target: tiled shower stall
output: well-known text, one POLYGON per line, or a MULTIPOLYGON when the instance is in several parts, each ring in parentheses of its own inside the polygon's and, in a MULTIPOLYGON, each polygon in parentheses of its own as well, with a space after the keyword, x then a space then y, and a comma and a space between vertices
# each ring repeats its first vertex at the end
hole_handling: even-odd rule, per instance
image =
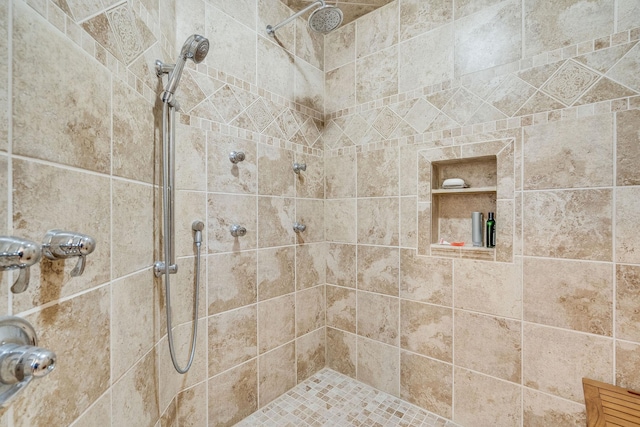
POLYGON ((41 345, 58 353, 57 367, 49 376, 34 382, 0 416, 0 426, 228 426, 237 423, 326 366, 463 426, 585 426, 582 376, 640 390, 640 52, 640 0, 364 0, 346 5, 344 26, 324 37, 310 31, 302 18, 268 36, 263 29, 288 17, 305 1, 255 0, 2 0, 0 6, 0 233, 40 241, 49 228, 67 229, 92 235, 98 242, 82 277, 69 276, 74 264, 42 260, 33 270, 29 290, 19 295, 8 291, 15 274, 1 273, 0 312, 26 318, 35 326, 41 345), (187 376, 175 373, 168 352, 163 283, 153 275, 153 263, 161 257, 160 81, 155 75, 154 60, 173 62, 184 40, 194 32, 209 38, 212 47, 202 65, 187 64, 177 96, 181 106, 177 131, 177 247, 179 274, 173 275, 172 302, 179 360, 185 364, 189 347, 195 261, 190 224, 198 218, 206 223, 196 361, 187 376), (491 158, 495 169, 472 172, 469 179, 494 180, 494 197, 448 198, 437 193, 438 169, 491 158), (496 209, 497 243, 495 250, 452 249, 435 244, 439 237, 470 241, 471 235, 460 232, 475 205, 496 209), (234 223, 246 227, 247 236, 235 238, 228 233, 234 223), (227 155, 242 150, 247 159, 234 166, 227 155), (296 220, 308 226, 304 234, 293 233, 296 220), (307 170, 295 175, 292 163, 306 163, 307 170))

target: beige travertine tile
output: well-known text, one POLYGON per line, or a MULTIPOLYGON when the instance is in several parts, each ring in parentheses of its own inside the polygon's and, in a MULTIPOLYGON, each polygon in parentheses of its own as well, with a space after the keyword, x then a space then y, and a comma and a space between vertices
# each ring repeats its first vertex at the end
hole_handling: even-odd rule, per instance
POLYGON ((262 248, 266 247, 290 245, 294 243, 296 237, 293 229, 293 225, 295 221, 295 199, 291 198, 271 197, 258 197, 258 247, 262 248))
MULTIPOLYGON (((611 190, 594 190, 555 191, 524 193, 524 215, 523 219, 524 231, 524 255, 606 261, 610 261, 612 257, 612 211, 613 195, 611 190)), ((618 231, 622 230, 618 220, 618 231)), ((617 210, 620 212, 620 203, 617 210)), ((620 260, 620 250, 618 256, 620 260)))
POLYGON ((258 251, 258 300, 261 301, 293 292, 295 289, 295 248, 291 247, 285 247, 283 248, 264 249, 258 251))
POLYGON ((514 200, 498 200, 496 203, 497 207, 496 218, 496 261, 501 262, 512 262, 514 253, 514 200))
POLYGON ((322 285, 296 292, 295 303, 296 332, 298 337, 325 326, 326 322, 325 317, 325 287, 322 285))
POLYGON ((357 229, 357 239, 359 243, 366 244, 397 246, 399 243, 399 232, 398 228, 399 214, 399 198, 374 198, 372 199, 357 199, 358 222, 357 229))
POLYGON ((207 409, 207 403, 206 399, 207 387, 206 382, 203 382, 178 394, 177 399, 177 417, 179 425, 191 427, 202 426, 206 425, 207 409))
POLYGON ((307 164, 307 169, 296 176, 296 196, 302 198, 325 199, 325 180, 324 171, 325 167, 324 160, 322 157, 296 153, 296 162, 307 164))
MULTIPOLYGON (((112 397, 111 392, 107 392, 102 396, 83 414, 75 421, 73 425, 79 427, 93 427, 99 425, 105 425, 103 426, 111 425, 112 407, 112 397)), ((5 427, 9 424, 0 424, 5 427)))
POLYGON ((356 31, 356 38, 357 42, 356 49, 356 54, 357 58, 361 58, 397 44, 398 40, 398 2, 393 2, 364 16, 357 22, 356 31))
POLYGON ((555 122, 524 128, 524 189, 574 188, 612 186, 613 156, 613 122, 610 114, 555 122))
POLYGON ((389 344, 397 346, 399 343, 399 299, 367 292, 357 291, 357 330, 359 335, 389 344))
POLYGON ((477 12, 483 9, 493 6, 505 0, 456 0, 454 8, 455 20, 463 17, 477 12))
POLYGON ((616 209, 615 213, 616 229, 615 250, 617 262, 632 263, 640 263, 640 253, 634 249, 638 246, 637 225, 640 218, 638 207, 638 202, 640 195, 640 190, 636 187, 630 187, 628 188, 618 188, 616 192, 616 198, 615 203, 616 209))
POLYGON ((206 149, 207 147, 206 134, 204 130, 180 125, 176 125, 176 141, 180 141, 176 145, 175 175, 176 189, 181 190, 191 190, 206 191, 207 187, 207 176, 203 173, 207 167, 207 158, 206 149))
POLYGON ((525 258, 523 266, 524 272, 524 320, 537 323, 601 335, 612 336, 613 324, 613 303, 612 299, 613 287, 612 279, 613 275, 612 266, 608 264, 579 262, 549 259, 525 258))
POLYGON ((356 99, 358 103, 370 102, 385 97, 394 95, 398 93, 398 47, 395 45, 388 48, 358 59, 356 65, 356 99))
MULTIPOLYGON (((400 166, 399 178, 400 184, 400 196, 413 196, 418 194, 418 178, 419 174, 418 169, 418 157, 416 153, 416 148, 412 146, 402 146, 400 149, 400 154, 399 158, 400 166)), ((421 168, 420 173, 424 172, 421 168)), ((422 116, 422 112, 418 115, 422 116)))
POLYGON ((205 60, 206 64, 231 75, 254 84, 256 83, 256 34, 250 29, 216 10, 207 3, 205 11, 206 18, 205 31, 206 37, 217 42, 210 44, 209 52, 205 60))
POLYGON ((210 272, 208 283, 208 311, 209 315, 255 303, 257 299, 257 256, 255 251, 212 255, 208 258, 208 268, 210 272))
MULTIPOLYGON (((30 269, 30 287, 23 293, 13 295, 13 309, 15 313, 92 288, 109 281, 110 255, 110 199, 109 180, 102 177, 21 160, 13 159, 13 230, 8 233, 40 243, 48 229, 62 229, 91 235, 96 241, 96 249, 86 260, 85 273, 79 277, 71 277, 70 272, 76 263, 73 259, 55 262, 44 259, 30 269)), ((129 265, 138 264, 137 269, 150 265, 152 261, 152 233, 144 233, 146 227, 137 227, 143 230, 143 241, 149 243, 145 249, 135 247, 135 259, 127 261, 129 265)), ((149 223, 152 216, 150 209, 146 211, 147 206, 141 206, 141 214, 146 214, 145 222, 149 223)), ((5 191, 3 199, 7 200, 6 194, 7 176, 5 159, 4 173, 5 191)), ((121 228, 116 222, 120 211, 116 210, 114 214, 114 224, 121 228)), ((122 259, 122 253, 112 258, 114 263, 122 259)), ((4 208, 6 220, 6 203, 4 208)))
POLYGON ((453 382, 453 369, 452 365, 447 364, 406 352, 401 351, 400 358, 400 397, 414 404, 444 417, 451 418, 452 414, 453 382))
POLYGON ((637 18, 640 16, 640 3, 636 0, 619 0, 617 7, 618 8, 617 15, 617 31, 623 31, 635 28, 640 27, 640 19, 637 18))
POLYGON ((454 78, 454 30, 452 24, 448 24, 416 37, 399 45, 398 89, 400 93, 445 81, 454 78), (431 52, 426 56, 424 52, 431 52))
POLYGON ((354 378, 356 377, 356 369, 357 359, 356 346, 357 336, 352 334, 328 327, 326 333, 326 342, 327 358, 326 363, 328 367, 336 371, 354 378))
POLYGON ((487 100, 490 104, 497 108, 508 116, 514 115, 525 102, 535 93, 535 89, 521 79, 513 75, 510 75, 498 86, 494 92, 490 94, 487 100))
POLYGON ((111 104, 110 85, 105 83, 111 80, 105 68, 85 54, 79 47, 48 24, 39 15, 32 13, 25 3, 17 2, 14 9, 13 42, 15 46, 33 46, 29 49, 20 48, 14 51, 13 68, 13 153, 105 173, 110 173, 111 161, 110 120, 111 104), (33 73, 31 59, 35 57, 39 58, 39 65, 48 73, 33 73), (61 78, 51 79, 52 74, 61 78), (59 108, 62 104, 68 108, 59 108))
POLYGON ((253 305, 236 310, 226 312, 209 317, 208 322, 208 375, 213 376, 253 358, 257 356, 257 307, 253 305))
POLYGON ((295 343, 292 342, 268 353, 261 355, 258 360, 259 366, 259 403, 262 407, 296 385, 296 372, 295 343))
POLYGON ((258 339, 259 353, 261 354, 292 340, 295 338, 295 323, 296 307, 294 294, 291 294, 265 301, 261 301, 258 305, 258 339))
POLYGON ((296 355, 297 377, 298 384, 313 375, 325 367, 325 332, 323 327, 311 333, 301 337, 296 340, 296 355))
POLYGON ((530 57, 537 54, 611 34, 614 26, 614 4, 604 0, 564 0, 551 3, 539 0, 524 0, 524 30, 525 46, 524 57, 530 57))
POLYGON ((214 253, 254 249, 256 248, 258 238, 257 231, 257 215, 256 211, 257 203, 257 198, 252 196, 217 194, 209 194, 208 197, 207 246, 210 253, 214 253), (245 227, 247 231, 246 235, 242 237, 233 237, 230 233, 230 229, 232 225, 239 225, 245 227))
POLYGON ((627 185, 640 185, 640 180, 637 175, 637 171, 640 164, 640 147, 637 142, 640 129, 640 110, 630 110, 617 113, 616 120, 616 184, 620 186, 627 185))
POLYGON ((398 158, 399 152, 397 148, 388 148, 390 149, 372 151, 359 153, 357 157, 357 193, 358 197, 369 197, 394 196, 399 194, 398 158))
POLYGON ((155 345, 155 334, 150 331, 155 331, 154 281, 151 271, 147 269, 126 278, 113 282, 111 295, 112 301, 111 337, 112 361, 112 375, 115 381, 123 374, 155 345))
POLYGON ((360 337, 358 337, 357 346, 357 379, 378 389, 399 397, 399 377, 400 373, 399 358, 399 352, 398 348, 360 337))
POLYGON ((325 114, 333 112, 354 106, 356 101, 356 92, 355 88, 356 74, 356 69, 355 62, 351 62, 326 73, 325 80, 325 114))
POLYGON ((176 399, 173 399, 168 407, 164 411, 155 426, 162 427, 171 427, 177 425, 177 406, 176 399))
POLYGON ((398 284, 399 276, 399 253, 398 249, 382 247, 358 245, 357 268, 357 283, 358 289, 373 292, 381 293, 393 296, 398 296, 399 290, 398 284))
POLYGON ((323 242, 318 244, 314 244, 300 245, 296 246, 296 290, 306 289, 326 282, 326 269, 325 265, 326 251, 326 246, 323 242))
POLYGON ((484 9, 480 12, 457 20, 455 27, 455 75, 459 76, 515 61, 521 58, 522 23, 521 16, 521 0, 509 0, 484 9))
POLYGON ((214 132, 210 132, 207 137, 208 143, 207 151, 208 153, 208 174, 207 178, 208 190, 212 191, 228 193, 234 193, 255 194, 257 190, 257 178, 258 174, 257 165, 257 148, 255 142, 214 132), (245 155, 245 160, 234 165, 229 159, 229 154, 233 151, 242 151, 245 155))
POLYGON ((357 235, 357 229, 356 225, 357 219, 357 202, 355 198, 353 199, 341 199, 327 200, 324 202, 325 210, 325 237, 328 241, 348 243, 356 243, 357 235))
MULTIPOLYGON (((207 319, 199 319, 198 324, 198 333, 196 341, 192 366, 186 374, 181 374, 176 371, 172 361, 167 337, 163 337, 157 344, 157 355, 159 367, 158 380, 158 386, 159 408, 166 408, 175 398, 180 391, 201 382, 207 380, 207 332, 207 319)), ((190 355, 193 325, 190 321, 174 327, 173 337, 175 353, 178 363, 183 367, 187 365, 190 355)))
MULTIPOLYGON (((130 88, 118 80, 114 79, 113 86, 113 101, 118 107, 113 110, 113 174, 122 177, 152 183, 154 170, 154 142, 161 152, 161 143, 154 140, 154 111, 146 100, 130 88)), ((181 140, 185 139, 184 134, 179 133, 177 137, 181 140)), ((184 174, 176 172, 177 179, 182 178, 184 174)), ((178 126, 178 130, 182 130, 183 126, 178 126)), ((181 183, 185 181, 176 181, 181 183)))
POLYGON ((119 411, 112 411, 112 423, 116 425, 136 425, 148 427, 153 427, 160 415, 157 398, 159 393, 158 374, 156 369, 157 357, 155 351, 151 351, 121 378, 118 382, 113 385, 112 398, 112 407, 119 408, 119 411))
MULTIPOLYGON (((24 317, 32 324, 38 335, 38 345, 55 352, 57 356, 55 374, 47 377, 45 381, 29 388, 29 393, 23 393, 13 402, 14 418, 22 426, 45 425, 68 425, 83 412, 107 390, 110 384, 110 353, 109 349, 110 335, 110 310, 109 287, 103 287, 51 306, 24 317), (83 363, 77 363, 77 354, 83 354, 83 363), (34 398, 40 404, 33 406, 34 398)), ((145 377, 155 379, 153 368, 147 367, 145 377)), ((149 410, 153 409, 153 402, 149 402, 149 410)))
POLYGON ((431 203, 423 203, 419 202, 417 211, 418 219, 418 248, 417 255, 431 255, 433 250, 429 247, 432 243, 432 218, 431 203))
POLYGON ((326 283, 353 288, 356 288, 356 246, 333 243, 329 243, 326 258, 326 283))
POLYGON ((455 268, 454 283, 456 296, 455 307, 503 317, 521 319, 522 295, 522 266, 519 260, 512 264, 469 260, 455 260, 455 268))
POLYGON ((256 6, 254 0, 216 0, 214 3, 216 7, 240 22, 251 28, 255 28, 256 22, 256 6))
MULTIPOLYGON (((8 149, 8 131, 9 121, 8 87, 4 83, 0 89, 0 150, 5 151, 8 149)), ((0 41, 0 69, 0 81, 4 82, 8 82, 9 64, 9 51, 8 47, 9 37, 3 37, 0 41)), ((0 32, 3 34, 8 34, 9 17, 8 10, 8 2, 4 2, 0 7, 0 32)))
MULTIPOLYGON (((154 209, 153 187, 129 182, 113 180, 112 184, 113 198, 113 235, 113 251, 112 258, 114 277, 119 277, 149 266, 153 263, 154 224, 152 220, 154 209)), ((84 233, 92 234, 94 230, 90 228, 84 233)), ((90 191, 95 192, 95 187, 90 191)))
POLYGON ((356 291, 351 289, 327 285, 326 290, 326 322, 328 326, 353 333, 356 333, 356 291))
POLYGON ((640 344, 616 341, 616 385, 626 388, 630 388, 634 390, 640 390, 640 381, 638 378, 637 374, 640 368, 640 344))
POLYGON ((519 384, 521 379, 521 322, 495 317, 481 315, 460 310, 455 311, 455 349, 456 365, 519 384))
POLYGON ((294 86, 290 83, 294 81, 294 69, 291 65, 293 55, 264 37, 257 36, 257 52, 258 86, 264 89, 289 99, 293 99, 294 86))
POLYGON ((461 425, 511 426, 515 427, 521 425, 521 391, 520 386, 460 368, 456 368, 454 374, 454 421, 461 425))
POLYGON ((416 255, 415 250, 405 249, 401 249, 400 254, 401 258, 400 263, 400 297, 417 301, 425 302, 447 306, 452 306, 453 276, 453 261, 449 259, 423 257, 416 255))
POLYGON ((450 363, 453 361, 453 318, 452 309, 409 301, 401 300, 400 313, 400 343, 402 348, 450 363))
MULTIPOLYGON (((308 23, 303 20, 296 20, 294 23, 295 27, 296 41, 296 46, 295 53, 297 57, 301 58, 319 71, 324 70, 324 35, 316 32, 310 29, 308 23)), ((320 112, 322 109, 322 99, 320 99, 319 108, 320 112)))
POLYGON ((264 145, 260 144, 258 147, 258 172, 259 176, 268 176, 270 179, 263 179, 259 180, 258 191, 260 195, 287 196, 294 196, 294 179, 295 175, 293 171, 294 155, 292 151, 264 145))
POLYGON ((541 89, 545 93, 559 100, 565 104, 570 105, 580 97, 598 78, 599 75, 571 60, 564 63, 560 68, 541 89))
POLYGON ((638 309, 640 302, 640 267, 629 265, 616 265, 616 338, 640 342, 640 313, 638 313, 638 309))
POLYGON ((430 0, 426 1, 420 0, 400 0, 400 34, 401 40, 406 40, 414 37, 448 23, 453 20, 453 0, 438 1, 430 0))
POLYGON ((537 91, 523 106, 518 112, 516 112, 515 116, 522 116, 545 112, 564 108, 564 105, 558 101, 539 91, 537 91))
POLYGON ((302 199, 298 198, 296 200, 296 213, 295 215, 296 221, 306 226, 305 231, 296 235, 297 243, 304 243, 325 242, 324 200, 302 199))
POLYGON ((325 70, 329 71, 346 64, 355 61, 355 39, 356 23, 344 25, 325 36, 325 70))
POLYGON ((249 415, 258 409, 258 380, 257 376, 258 368, 256 358, 230 370, 211 378, 208 382, 209 398, 208 407, 208 420, 210 425, 230 427, 249 415))
POLYGON ((581 427, 587 424, 584 406, 553 397, 527 388, 523 390, 524 396, 523 418, 525 426, 532 427, 562 426, 571 427, 581 427))
POLYGON ((341 156, 330 158, 325 163, 325 173, 326 199, 356 197, 356 173, 357 169, 356 154, 346 154, 341 156))
POLYGON ((417 248, 418 243, 417 208, 417 197, 413 196, 408 197, 402 197, 400 200, 400 247, 417 248))
MULTIPOLYGON (((325 75, 320 69, 308 64, 303 60, 296 58, 296 64, 294 70, 294 97, 295 101, 304 106, 317 111, 323 111, 324 103, 324 83, 325 75)), ((314 141, 308 141, 310 145, 314 141)), ((306 22, 303 26, 307 27, 306 22)), ((299 23, 297 25, 303 25, 299 23)))
POLYGON ((613 347, 611 339, 545 327, 529 324, 524 324, 523 335, 524 339, 523 358, 523 384, 528 387, 581 403, 584 403, 581 379, 585 377, 601 381, 610 382, 613 365, 613 347))
POLYGON ((607 76, 618 82, 619 82, 636 91, 640 91, 640 79, 635 71, 640 63, 640 47, 636 44, 607 74, 607 76))
POLYGON ((632 96, 637 93, 605 77, 603 77, 595 83, 574 105, 577 106, 596 103, 608 100, 632 96))

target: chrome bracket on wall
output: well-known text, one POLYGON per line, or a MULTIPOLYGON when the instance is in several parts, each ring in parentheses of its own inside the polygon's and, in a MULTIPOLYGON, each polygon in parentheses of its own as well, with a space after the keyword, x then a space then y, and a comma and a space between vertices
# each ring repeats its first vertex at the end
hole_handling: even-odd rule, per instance
POLYGON ((94 251, 96 244, 95 240, 90 236, 79 233, 63 231, 54 229, 47 232, 42 245, 42 251, 44 256, 51 260, 56 260, 65 259, 73 257, 79 257, 78 261, 75 267, 71 272, 72 277, 80 276, 84 272, 86 256, 90 254, 94 251))
POLYGON ((35 378, 44 377, 54 369, 57 355, 51 351, 37 347, 37 337, 34 329, 26 320, 12 316, 0 317, 0 407, 4 407, 11 400, 35 378))
POLYGON ((0 270, 5 270, 20 269, 19 276, 11 288, 12 293, 20 293, 25 291, 29 285, 30 272, 29 268, 40 260, 41 256, 41 249, 39 244, 28 240, 10 236, 0 236, 0 270))

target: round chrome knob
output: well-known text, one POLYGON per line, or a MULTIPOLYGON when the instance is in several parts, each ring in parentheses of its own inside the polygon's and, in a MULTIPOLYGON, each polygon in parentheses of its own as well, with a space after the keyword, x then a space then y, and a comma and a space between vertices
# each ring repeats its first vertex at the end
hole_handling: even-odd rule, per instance
POLYGON ((230 232, 233 237, 241 237, 245 236, 247 231, 245 227, 238 225, 235 224, 230 227, 230 232))
POLYGON ((300 233, 305 231, 306 229, 306 225, 296 222, 295 222, 293 226, 293 229, 295 233, 300 233))
POLYGON ((234 164, 236 164, 244 160, 245 160, 245 156, 244 152, 238 151, 239 152, 233 151, 229 154, 229 160, 234 164))

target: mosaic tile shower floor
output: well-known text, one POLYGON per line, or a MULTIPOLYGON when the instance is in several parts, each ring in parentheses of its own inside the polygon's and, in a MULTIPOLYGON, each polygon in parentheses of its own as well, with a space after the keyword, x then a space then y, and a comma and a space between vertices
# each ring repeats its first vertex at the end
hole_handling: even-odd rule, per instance
POLYGON ((452 422, 417 407, 396 397, 380 391, 329 369, 324 369, 237 424, 236 427, 299 427, 303 426, 324 427, 372 426, 379 427, 459 427, 452 422))

